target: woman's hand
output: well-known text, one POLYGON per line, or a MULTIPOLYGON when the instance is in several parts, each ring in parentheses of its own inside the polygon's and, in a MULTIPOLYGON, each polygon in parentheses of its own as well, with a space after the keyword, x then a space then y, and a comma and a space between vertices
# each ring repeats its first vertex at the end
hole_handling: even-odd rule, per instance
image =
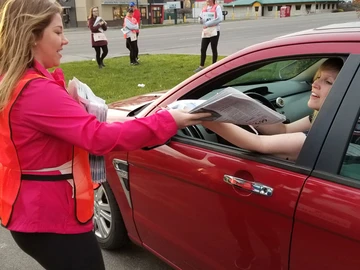
POLYGON ((200 120, 212 115, 209 113, 201 113, 191 114, 183 110, 173 109, 172 109, 168 111, 171 114, 175 121, 179 129, 185 128, 187 126, 196 125, 201 123, 202 121, 200 120))

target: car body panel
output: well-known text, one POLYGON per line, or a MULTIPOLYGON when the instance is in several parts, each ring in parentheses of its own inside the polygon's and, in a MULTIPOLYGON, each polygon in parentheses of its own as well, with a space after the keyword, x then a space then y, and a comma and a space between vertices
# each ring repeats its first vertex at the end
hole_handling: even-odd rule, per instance
MULTIPOLYGON (((356 211, 360 198, 360 183, 338 175, 347 143, 358 116, 360 95, 358 89, 360 55, 350 55, 333 87, 340 90, 331 91, 310 132, 297 161, 293 163, 227 146, 184 136, 179 133, 167 144, 148 151, 138 150, 127 153, 113 152, 106 156, 109 182, 117 200, 130 238, 163 259, 176 269, 300 269, 358 269, 359 259, 355 252, 360 250, 360 213, 356 211), (224 182, 224 175, 234 176, 251 182, 258 182, 273 189, 273 196, 265 196, 249 192, 224 182), (130 202, 126 197, 126 192, 121 184, 121 179, 112 166, 114 158, 128 162, 130 202)), ((360 54, 360 30, 349 33, 351 25, 344 32, 336 26, 293 34, 249 47, 221 60, 189 78, 166 93, 147 100, 135 98, 112 107, 108 121, 125 121, 132 118, 127 116, 140 107, 146 105, 136 116, 141 117, 148 115, 178 99, 187 98, 200 89, 210 87, 220 78, 235 70, 243 69, 261 62, 305 55, 322 56, 360 54)))
POLYGON ((135 151, 129 153, 132 198, 134 206, 134 218, 143 243, 182 269, 236 269, 236 260, 253 264, 256 269, 265 269, 269 265, 287 268, 288 251, 295 207, 301 188, 307 176, 287 171, 274 167, 227 155, 223 155, 195 147, 190 148, 182 143, 172 142, 170 144, 147 152, 135 151), (272 197, 254 194, 234 187, 224 182, 223 175, 229 175, 252 181, 259 182, 275 189, 272 197), (225 250, 221 254, 218 250, 225 250))
POLYGON ((113 161, 115 159, 127 161, 127 157, 128 153, 126 152, 115 151, 110 153, 105 156, 106 161, 106 165, 107 181, 110 185, 116 200, 121 212, 122 217, 126 227, 128 235, 132 241, 140 245, 143 244, 137 232, 136 226, 133 220, 133 210, 128 201, 126 196, 125 191, 120 181, 122 181, 121 177, 117 173, 114 168, 113 161))
MULTIPOLYGON (((129 154, 131 181, 131 192, 134 205, 134 219, 144 246, 161 255, 181 269, 238 269, 240 264, 245 267, 251 264, 251 269, 277 269, 288 268, 288 259, 292 235, 294 212, 301 190, 310 171, 306 174, 280 168, 248 159, 246 151, 239 157, 219 154, 221 152, 196 147, 196 141, 191 146, 173 141, 168 145, 160 147, 149 152, 134 151, 129 154), (228 185, 222 180, 225 174, 251 181, 259 182, 274 189, 274 195, 269 197, 248 193, 228 185), (220 250, 227 250, 227 253, 219 253, 220 250)), ((342 101, 335 94, 327 100, 333 105, 322 113, 335 114, 342 101)), ((320 141, 324 141, 328 132, 325 132, 320 141)), ((330 126, 325 127, 329 130, 330 126)))
POLYGON ((148 104, 165 94, 168 91, 166 90, 163 91, 155 92, 141 95, 128 98, 128 99, 123 100, 110 103, 108 106, 111 109, 122 110, 127 112, 131 112, 133 110, 137 108, 148 104))
MULTIPOLYGON (((359 84, 360 78, 360 55, 351 55, 340 73, 345 73, 329 93, 328 98, 333 99, 338 99, 337 95, 341 90, 346 93, 338 109, 322 147, 312 175, 306 183, 302 192, 296 212, 291 253, 291 269, 325 269, 329 270, 342 269, 359 269, 360 261, 358 254, 360 247, 360 215, 358 210, 360 202, 360 181, 339 175, 350 138, 353 134, 354 126, 358 121, 360 110, 359 102, 360 98, 359 84), (355 73, 345 68, 352 66, 355 73)), ((319 114, 319 121, 323 121, 329 115, 321 110, 319 114)), ((326 102, 323 107, 333 107, 332 103, 326 102)), ((360 166, 358 162, 354 166, 360 166)))
POLYGON ((349 187, 326 181, 322 179, 311 177, 306 183, 299 202, 296 213, 296 219, 292 241, 290 270, 317 269, 336 270, 341 269, 352 270, 359 269, 360 259, 358 253, 360 249, 360 217, 359 213, 360 197, 359 189, 349 187))

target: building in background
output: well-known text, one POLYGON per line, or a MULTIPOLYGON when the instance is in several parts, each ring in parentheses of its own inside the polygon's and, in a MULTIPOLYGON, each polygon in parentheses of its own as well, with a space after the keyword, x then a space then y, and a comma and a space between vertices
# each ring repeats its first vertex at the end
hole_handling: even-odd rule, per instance
MULTIPOLYGON (((141 14, 141 24, 163 24, 165 20, 174 20, 175 13, 173 9, 167 9, 167 2, 174 2, 166 0, 57 0, 64 8, 63 20, 65 28, 74 27, 86 27, 90 9, 94 6, 99 7, 100 16, 107 21, 108 26, 122 26, 130 1, 136 2, 141 14)), ((318 13, 331 12, 338 8, 339 0, 256 0, 218 0, 217 2, 227 14, 226 19, 242 19, 262 17, 279 17, 282 10, 286 8, 286 14, 290 16, 303 15, 313 13, 318 13)), ((202 9, 206 4, 206 0, 180 0, 181 9, 177 11, 177 19, 192 18, 196 20, 202 9)))
POLYGON ((291 16, 305 15, 313 13, 329 13, 338 8, 339 0, 318 0, 314 1, 308 0, 309 1, 295 0, 260 0, 256 1, 252 0, 239 0, 233 1, 229 0, 225 0, 223 6, 223 10, 228 11, 228 17, 236 19, 246 18, 267 17, 280 17, 281 10, 285 8, 287 12, 286 15, 291 16))
POLYGON ((63 7, 63 19, 64 27, 67 28, 71 28, 76 27, 79 25, 77 24, 76 7, 75 0, 57 0, 63 7))
POLYGON ((57 0, 64 8, 64 13, 63 18, 65 27, 86 27, 90 9, 95 6, 99 7, 100 16, 108 22, 108 26, 122 26, 130 2, 132 1, 136 2, 141 15, 141 24, 159 24, 163 23, 164 15, 164 0, 93 0, 57 0))

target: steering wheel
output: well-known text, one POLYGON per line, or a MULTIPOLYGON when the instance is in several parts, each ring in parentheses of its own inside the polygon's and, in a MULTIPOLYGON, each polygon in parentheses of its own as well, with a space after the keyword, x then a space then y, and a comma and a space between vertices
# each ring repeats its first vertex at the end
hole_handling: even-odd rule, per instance
MULTIPOLYGON (((258 101, 264 105, 275 111, 276 111, 276 109, 275 107, 270 101, 260 94, 255 92, 247 92, 249 93, 245 93, 245 94, 254 99, 258 101)), ((256 130, 256 132, 254 130, 254 129, 247 125, 240 125, 240 127, 248 131, 249 132, 254 133, 259 132, 258 133, 258 134, 262 134, 260 132, 256 130)))
POLYGON ((244 93, 248 96, 254 99, 259 101, 260 102, 264 105, 275 111, 276 111, 276 109, 274 105, 267 99, 263 96, 262 95, 255 92, 247 92, 249 93, 244 93))

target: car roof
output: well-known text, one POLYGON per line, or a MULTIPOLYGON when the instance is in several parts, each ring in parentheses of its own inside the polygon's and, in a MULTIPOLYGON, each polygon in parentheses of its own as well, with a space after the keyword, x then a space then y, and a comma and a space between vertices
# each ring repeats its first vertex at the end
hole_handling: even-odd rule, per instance
POLYGON ((233 59, 250 52, 258 51, 266 49, 273 47, 279 47, 283 46, 300 44, 319 43, 328 43, 345 42, 360 43, 360 21, 358 21, 345 23, 333 24, 315 28, 297 32, 277 37, 273 39, 260 43, 247 47, 227 57, 222 60, 227 61, 233 59))
POLYGON ((356 32, 359 33, 360 31, 360 21, 353 21, 355 22, 341 23, 328 25, 311 29, 300 31, 285 35, 275 38, 276 39, 291 37, 299 36, 312 35, 324 34, 331 35, 343 33, 352 33, 356 32))

